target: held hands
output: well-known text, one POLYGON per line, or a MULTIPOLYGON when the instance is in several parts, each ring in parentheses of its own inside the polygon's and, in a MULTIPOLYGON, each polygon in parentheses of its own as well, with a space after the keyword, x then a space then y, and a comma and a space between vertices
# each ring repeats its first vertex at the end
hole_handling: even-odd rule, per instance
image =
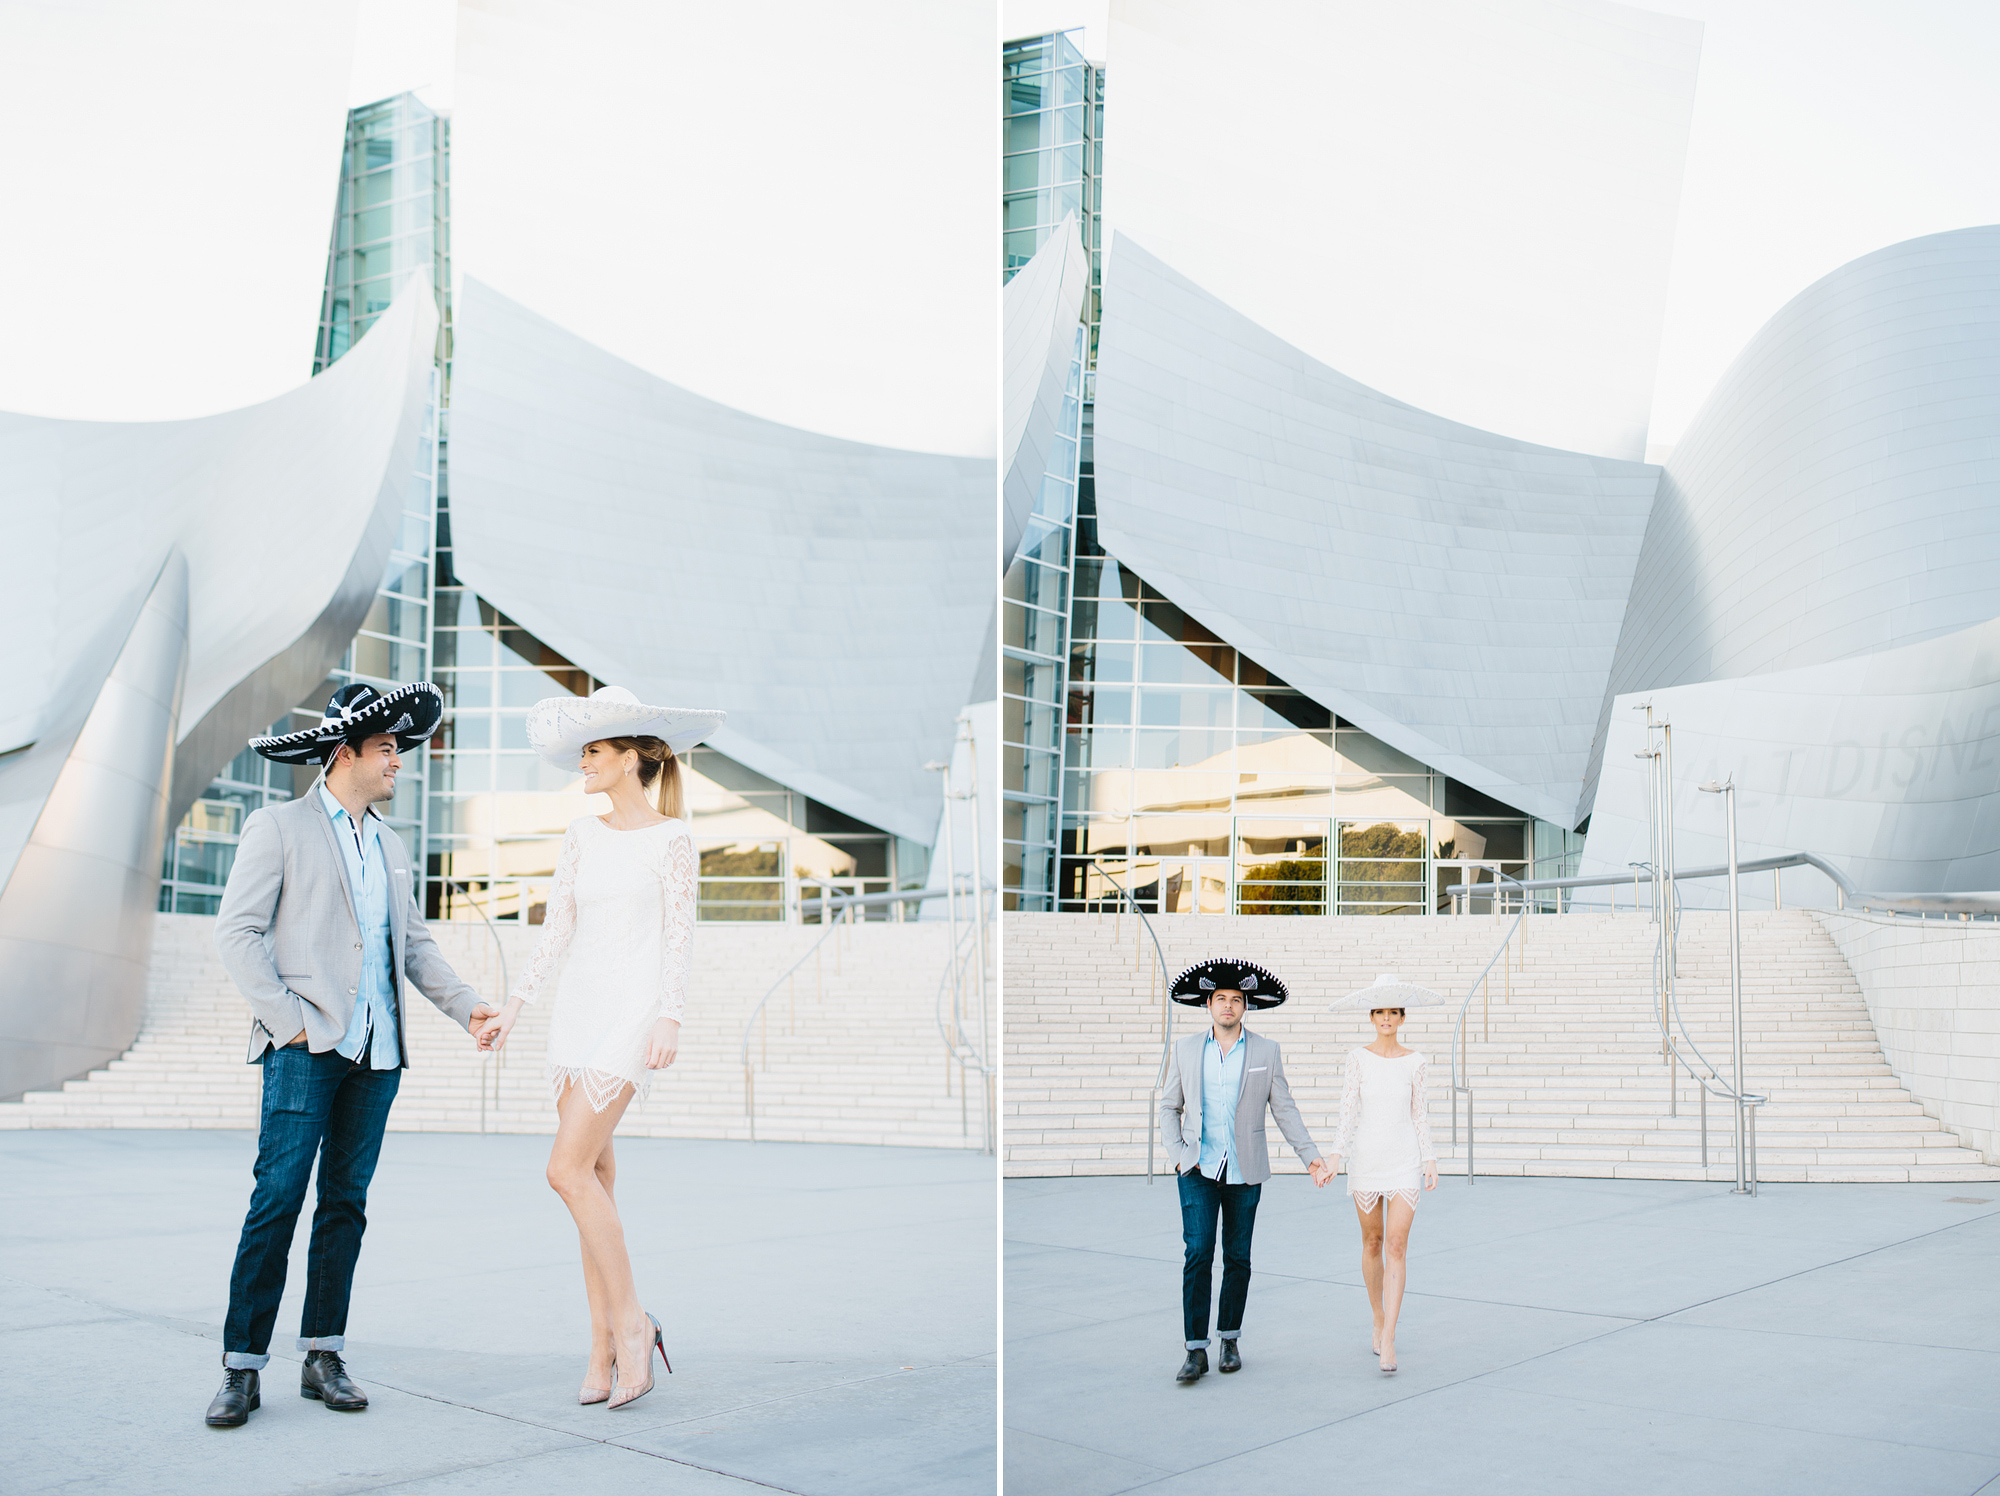
POLYGON ((670 1066, 676 1057, 680 1021, 670 1018, 660 1018, 654 1026, 648 1044, 645 1065, 647 1069, 662 1069, 670 1066))
POLYGON ((476 1010, 470 1027, 481 1051, 494 1052, 504 1048, 507 1038, 518 1018, 522 1005, 521 999, 510 1000, 505 1009, 495 1013, 482 1002, 476 1010))
POLYGON ((1323 1188, 1338 1174, 1339 1155, 1334 1155, 1330 1158, 1324 1157, 1314 1160, 1308 1167, 1309 1174, 1313 1179, 1317 1187, 1323 1188))
POLYGON ((1428 1191, 1436 1188, 1438 1184, 1438 1170, 1435 1162, 1428 1162, 1423 1165, 1423 1189, 1428 1191))

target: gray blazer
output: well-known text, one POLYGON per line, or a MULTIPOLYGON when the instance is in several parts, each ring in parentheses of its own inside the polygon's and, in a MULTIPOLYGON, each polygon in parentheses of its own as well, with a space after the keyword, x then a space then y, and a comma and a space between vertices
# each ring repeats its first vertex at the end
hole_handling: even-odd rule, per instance
MULTIPOLYGON (((248 1062, 304 1031, 314 1054, 333 1049, 347 1032, 358 996, 363 957, 359 922, 346 862, 317 788, 296 799, 257 810, 246 821, 219 911, 215 938, 224 967, 249 1003, 253 1015, 248 1062)), ((426 927, 416 900, 409 855, 400 837, 384 826, 380 839, 390 879, 391 970, 402 1063, 407 1066, 407 1023, 402 1000, 404 977, 461 1027, 468 1025, 479 996, 448 967, 426 927)))
MULTIPOLYGON (((1321 1157, 1301 1118, 1284 1075, 1279 1043, 1246 1030, 1239 1041, 1245 1048, 1243 1070, 1234 1120, 1234 1158, 1246 1184, 1260 1184, 1270 1177, 1265 1121, 1267 1107, 1287 1143, 1308 1166, 1321 1157)), ((1167 1155, 1177 1172, 1195 1167, 1201 1153, 1203 1052, 1209 1029, 1175 1041, 1167 1084, 1160 1101, 1159 1122, 1167 1155)))

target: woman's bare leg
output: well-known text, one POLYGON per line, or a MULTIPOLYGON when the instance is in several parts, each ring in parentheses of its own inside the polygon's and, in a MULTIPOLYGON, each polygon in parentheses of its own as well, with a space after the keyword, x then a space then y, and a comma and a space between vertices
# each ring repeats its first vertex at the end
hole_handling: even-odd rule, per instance
POLYGON ((1408 1201, 1389 1195, 1382 1203, 1387 1215, 1387 1224, 1382 1246, 1381 1287, 1382 1327, 1379 1352, 1392 1366, 1395 1362, 1395 1332, 1406 1283, 1406 1248, 1414 1217, 1414 1206, 1408 1201))
POLYGON ((559 1100, 559 1128, 546 1173, 550 1184, 562 1197, 577 1225, 593 1325, 592 1374, 598 1371, 600 1335, 605 1345, 604 1363, 606 1380, 590 1385, 608 1385, 610 1361, 620 1347, 627 1353, 616 1358, 631 1369, 630 1384, 643 1385, 637 1369, 646 1359, 641 1350, 650 1340, 650 1327, 637 1300, 622 1229, 610 1187, 615 1175, 611 1137, 633 1094, 629 1086, 601 1113, 593 1110, 582 1086, 570 1085, 559 1100))
POLYGON ((1362 1233, 1362 1265, 1373 1317, 1373 1337, 1370 1344, 1379 1352, 1384 1321, 1383 1216, 1383 1202, 1378 1200, 1374 1210, 1364 1210, 1356 1199, 1355 1206, 1362 1233))
MULTIPOLYGON (((592 1258, 587 1252, 582 1254, 583 1272, 591 1320, 591 1344, 584 1386, 597 1389, 611 1388, 614 1357, 614 1343, 609 1296, 592 1258)), ((615 1164, 612 1139, 607 1137, 595 1164, 595 1174, 607 1198, 614 1198, 615 1164)), ((574 1086, 565 1086, 562 1098, 556 1103, 560 1118, 562 1104, 574 1086)))

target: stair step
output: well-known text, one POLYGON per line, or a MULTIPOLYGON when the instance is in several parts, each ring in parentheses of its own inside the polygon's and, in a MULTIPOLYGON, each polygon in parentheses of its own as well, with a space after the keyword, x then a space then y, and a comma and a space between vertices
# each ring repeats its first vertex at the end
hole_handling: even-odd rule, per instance
MULTIPOLYGON (((1287 977, 1294 999, 1283 1008, 1251 1014, 1250 1028, 1281 1040, 1292 1093, 1322 1148, 1334 1126, 1347 1052, 1369 1037, 1359 1016, 1329 1017, 1324 1001, 1393 968, 1452 995, 1445 1009, 1412 1009, 1402 1039, 1430 1056, 1430 1124, 1440 1157, 1450 1161, 1452 1041, 1475 1121, 1480 1172, 1701 1179, 1699 1091, 1683 1071, 1678 1080, 1678 1116, 1671 1115, 1653 979, 1654 932, 1632 916, 1568 915, 1530 919, 1512 971, 1497 969, 1458 1022, 1465 995, 1498 946, 1502 928, 1482 919, 1388 921, 1170 917, 1153 922, 1173 961, 1242 944, 1287 977)), ((2000 1173, 1913 1100, 1884 1058, 1860 990, 1839 950, 1810 914, 1779 910, 1745 916, 1743 976, 1745 1084, 1771 1097, 1756 1117, 1763 1178, 2000 1180, 2000 1173)), ((1105 916, 1011 915, 1004 921, 1009 997, 1003 1052, 1008 1173, 1044 1175, 1132 1172, 1144 1169, 1161 1047, 1161 1002, 1134 963, 1133 927, 1105 916)), ((1726 1071, 1731 1049, 1728 951, 1721 916, 1698 913, 1684 923, 1676 1002, 1686 1034, 1726 1071)), ((1729 1106, 1709 1099, 1710 1178, 1732 1177, 1729 1106)), ((1200 1017, 1175 1009, 1176 1033, 1195 1032, 1200 1017)), ((1272 1154, 1297 1167, 1273 1129, 1272 1154)))

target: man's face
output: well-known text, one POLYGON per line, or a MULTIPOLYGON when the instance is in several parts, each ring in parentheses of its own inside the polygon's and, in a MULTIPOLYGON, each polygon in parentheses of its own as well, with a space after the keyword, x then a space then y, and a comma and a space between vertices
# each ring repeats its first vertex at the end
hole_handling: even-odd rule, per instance
POLYGON ((343 786, 369 803, 380 803, 393 799, 396 776, 402 767, 394 736, 387 734, 377 734, 367 739, 356 749, 345 745, 340 749, 329 777, 335 774, 342 776, 343 786))
POLYGON ((1246 1009, 1246 1002, 1242 992, 1231 989, 1218 989, 1211 994, 1208 1005, 1213 1020, 1218 1029, 1229 1030, 1240 1026, 1246 1009))

